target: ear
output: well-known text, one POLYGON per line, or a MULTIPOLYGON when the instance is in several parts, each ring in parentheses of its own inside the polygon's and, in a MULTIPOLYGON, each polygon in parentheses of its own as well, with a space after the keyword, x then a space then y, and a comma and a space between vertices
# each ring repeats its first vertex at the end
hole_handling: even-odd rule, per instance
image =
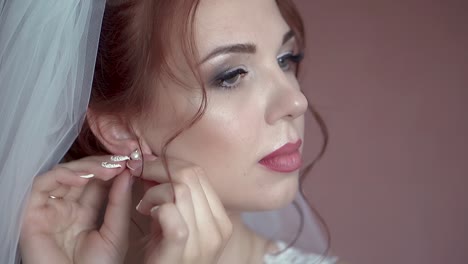
POLYGON ((96 137, 110 153, 117 155, 128 155, 138 148, 144 154, 151 154, 151 151, 146 142, 139 141, 138 136, 127 121, 126 123, 123 118, 118 116, 106 114, 96 114, 92 111, 88 109, 87 115, 87 119, 91 130, 96 137))

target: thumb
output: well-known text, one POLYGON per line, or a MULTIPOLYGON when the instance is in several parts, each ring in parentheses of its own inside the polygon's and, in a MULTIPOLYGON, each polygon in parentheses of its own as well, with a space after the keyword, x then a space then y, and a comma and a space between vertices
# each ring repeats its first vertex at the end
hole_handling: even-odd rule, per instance
POLYGON ((128 234, 131 214, 132 194, 133 176, 126 170, 116 177, 109 192, 109 198, 104 217, 104 221, 100 229, 101 235, 111 240, 112 244, 120 250, 122 249, 126 250, 128 245, 128 234))

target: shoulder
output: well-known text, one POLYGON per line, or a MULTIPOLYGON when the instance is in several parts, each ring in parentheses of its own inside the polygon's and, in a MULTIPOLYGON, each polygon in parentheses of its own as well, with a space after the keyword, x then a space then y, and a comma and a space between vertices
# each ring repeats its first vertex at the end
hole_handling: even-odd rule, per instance
MULTIPOLYGON (((312 263, 331 264, 340 264, 337 257, 327 257, 311 253, 304 252, 299 249, 292 247, 277 255, 273 254, 266 254, 264 257, 264 264, 279 264, 283 263, 300 264, 312 263)), ((276 244, 279 249, 281 250, 285 248, 286 244, 279 240, 276 244)))

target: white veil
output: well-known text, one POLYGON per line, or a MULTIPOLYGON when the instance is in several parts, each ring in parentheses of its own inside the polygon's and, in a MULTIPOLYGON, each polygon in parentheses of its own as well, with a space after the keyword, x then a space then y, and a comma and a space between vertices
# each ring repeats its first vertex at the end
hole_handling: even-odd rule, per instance
POLYGON ((0 221, 0 263, 7 264, 18 262, 17 247, 23 208, 28 197, 34 176, 49 169, 60 161, 78 134, 83 121, 89 98, 105 0, 0 0, 0 180, 0 207, 2 214, 0 221))
MULTIPOLYGON (((24 205, 28 198, 34 176, 48 170, 60 161, 78 134, 84 118, 91 88, 100 30, 106 0, 0 0, 0 161, 0 207, 2 214, 0 221, 0 264, 15 264, 19 260, 17 247, 24 205)), ((292 206, 286 209, 272 212, 246 214, 245 219, 256 231, 273 238, 289 241, 295 233, 299 225, 297 212, 292 206)), ((319 228, 302 199, 298 197, 299 204, 304 212, 304 228, 297 244, 302 248, 322 253, 324 248, 324 242, 319 228)))

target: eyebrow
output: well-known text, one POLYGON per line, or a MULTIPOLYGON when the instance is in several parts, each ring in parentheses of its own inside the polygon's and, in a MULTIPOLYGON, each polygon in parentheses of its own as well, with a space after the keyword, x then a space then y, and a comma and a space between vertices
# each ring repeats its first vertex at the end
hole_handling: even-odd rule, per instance
MULTIPOLYGON (((252 43, 243 43, 245 44, 239 43, 241 44, 237 44, 222 46, 216 48, 211 52, 203 59, 201 61, 199 64, 203 64, 204 63, 210 59, 220 55, 232 53, 241 53, 252 54, 256 53, 256 49, 257 49, 256 45, 252 43)), ((293 30, 289 30, 288 32, 284 34, 282 42, 282 46, 283 45, 296 35, 295 34, 293 30)))
POLYGON ((284 34, 282 44, 283 45, 287 42, 294 37, 295 37, 295 32, 293 30, 289 30, 288 32, 284 34))
POLYGON ((215 49, 204 58, 200 63, 201 64, 212 58, 223 54, 236 53, 243 53, 252 54, 256 52, 256 45, 252 43, 247 43, 243 44, 236 44, 224 46, 219 47, 215 49))

